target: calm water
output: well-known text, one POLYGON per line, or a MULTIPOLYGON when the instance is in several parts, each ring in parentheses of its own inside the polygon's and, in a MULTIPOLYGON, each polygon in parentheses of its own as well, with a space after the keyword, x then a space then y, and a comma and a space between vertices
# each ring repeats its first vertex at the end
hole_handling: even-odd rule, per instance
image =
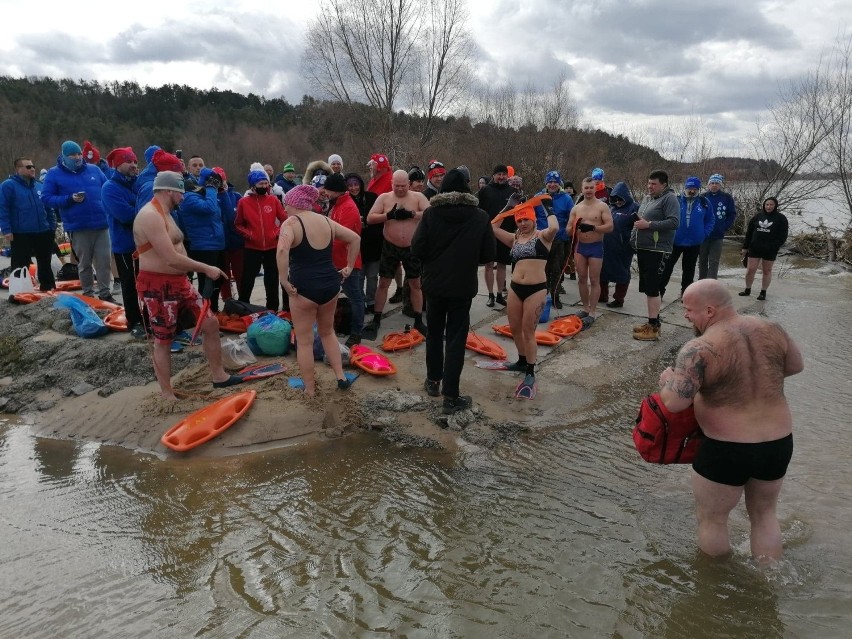
MULTIPOLYGON (((852 555, 847 532, 852 516, 851 432, 850 427, 852 277, 808 269, 788 272, 774 287, 764 314, 783 323, 803 345, 808 370, 787 382, 796 420, 796 450, 779 509, 786 545, 785 560, 774 570, 757 569, 748 559, 747 523, 742 506, 732 520, 735 558, 718 564, 696 554, 688 469, 647 466, 633 451, 629 434, 636 401, 613 391, 580 427, 517 441, 498 450, 458 454, 399 448, 370 435, 263 455, 211 461, 154 460, 116 449, 33 438, 26 426, 0 425, 0 592, 0 637, 608 637, 849 637, 852 596, 852 555), (795 299, 782 294, 789 283, 806 284, 795 299)), ((636 383, 652 387, 659 368, 647 380, 636 383)))

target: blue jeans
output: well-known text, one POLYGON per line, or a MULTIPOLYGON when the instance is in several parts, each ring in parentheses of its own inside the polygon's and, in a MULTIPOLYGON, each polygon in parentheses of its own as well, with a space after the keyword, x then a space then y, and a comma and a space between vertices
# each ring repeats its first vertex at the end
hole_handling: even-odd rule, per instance
POLYGON ((342 287, 343 292, 349 300, 352 313, 350 334, 360 336, 362 332, 364 324, 365 307, 364 298, 364 277, 362 269, 354 269, 349 276, 343 280, 342 287))

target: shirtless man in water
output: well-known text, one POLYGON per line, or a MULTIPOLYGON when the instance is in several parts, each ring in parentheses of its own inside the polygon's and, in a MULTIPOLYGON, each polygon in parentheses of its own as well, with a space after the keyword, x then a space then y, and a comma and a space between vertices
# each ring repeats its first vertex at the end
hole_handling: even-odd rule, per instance
MULTIPOLYGON (((134 221, 133 234, 139 257, 139 271, 136 282, 140 306, 147 311, 154 338, 153 361, 155 374, 164 398, 173 400, 177 399, 171 383, 170 349, 178 328, 192 330, 196 324, 203 304, 201 296, 190 284, 186 272, 203 272, 211 281, 227 277, 219 268, 190 259, 183 245, 183 235, 171 217, 171 211, 178 208, 184 196, 184 180, 180 173, 165 171, 159 173, 154 180, 153 199, 141 209, 134 221)), ((202 321, 203 349, 212 374, 213 386, 218 388, 241 383, 241 378, 229 375, 222 367, 218 322, 211 313, 202 321)))
POLYGON ((596 309, 600 295, 600 277, 603 261, 603 234, 613 231, 614 225, 609 207, 602 201, 595 197, 596 181, 587 176, 582 183, 583 198, 572 208, 567 225, 568 232, 579 232, 574 259, 576 268, 578 288, 584 310, 576 314, 582 319, 584 328, 591 325, 595 318, 596 309), (574 231, 575 219, 578 223, 574 231))
POLYGON ((698 545, 707 555, 720 556, 730 553, 728 517, 744 493, 751 529, 751 551, 756 560, 765 561, 779 559, 782 554, 782 536, 775 509, 793 448, 791 414, 783 392, 784 378, 804 370, 803 357, 797 345, 780 326, 757 317, 737 315, 727 288, 716 280, 705 279, 689 285, 682 298, 686 319, 693 324, 697 338, 688 342, 679 352, 674 369, 668 368, 660 375, 661 397, 669 411, 678 412, 693 404, 696 418, 706 436, 694 461, 692 479, 698 523, 698 545))
POLYGON ((399 264, 402 264, 411 289, 411 305, 415 314, 414 327, 425 335, 426 329, 422 319, 423 300, 420 281, 421 263, 411 253, 411 244, 412 238, 425 209, 429 207, 429 200, 421 193, 410 191, 408 173, 403 170, 396 170, 392 176, 392 191, 378 196, 366 219, 368 224, 384 223, 383 233, 384 239, 379 269, 379 283, 375 298, 375 314, 372 323, 365 327, 364 334, 374 340, 380 324, 390 285, 399 264))

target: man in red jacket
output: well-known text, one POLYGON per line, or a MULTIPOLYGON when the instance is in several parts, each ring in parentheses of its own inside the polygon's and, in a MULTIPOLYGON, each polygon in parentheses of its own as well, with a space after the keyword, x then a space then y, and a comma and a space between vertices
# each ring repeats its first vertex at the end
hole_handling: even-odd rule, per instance
MULTIPOLYGON (((328 176, 320 192, 321 196, 328 199, 330 204, 329 219, 361 235, 362 225, 358 207, 348 192, 345 178, 339 172, 328 176)), ((347 347, 360 343, 364 322, 365 309, 364 300, 364 283, 361 257, 359 253, 351 274, 343 280, 342 287, 352 310, 350 334, 346 342, 347 347)), ((341 270, 348 265, 348 243, 335 239, 332 250, 332 258, 335 269, 341 270)))
POLYGON ((250 303, 255 280, 263 267, 266 306, 269 310, 277 311, 279 306, 279 288, 276 252, 280 226, 288 217, 280 200, 270 193, 270 184, 267 174, 263 171, 252 171, 248 176, 250 189, 247 195, 239 200, 234 225, 236 230, 245 240, 243 259, 243 277, 239 300, 250 303))

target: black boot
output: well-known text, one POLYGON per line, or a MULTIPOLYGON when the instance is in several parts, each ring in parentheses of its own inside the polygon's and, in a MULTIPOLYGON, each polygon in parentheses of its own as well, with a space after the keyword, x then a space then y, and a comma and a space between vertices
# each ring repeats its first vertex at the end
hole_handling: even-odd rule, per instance
POLYGON ((751 292, 751 288, 746 287, 743 291, 738 294, 740 296, 750 296, 751 292))

